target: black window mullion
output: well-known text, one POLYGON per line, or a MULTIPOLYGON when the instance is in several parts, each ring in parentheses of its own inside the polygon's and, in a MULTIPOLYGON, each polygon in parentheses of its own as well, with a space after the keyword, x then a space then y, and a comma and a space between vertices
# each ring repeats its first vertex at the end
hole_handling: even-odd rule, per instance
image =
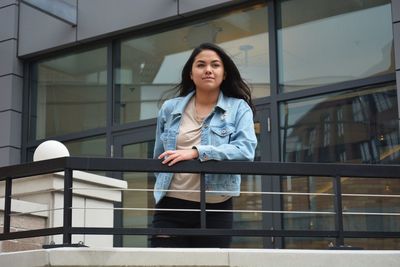
POLYGON ((113 122, 113 95, 114 73, 113 74, 114 67, 114 62, 115 58, 114 49, 114 43, 110 42, 107 47, 107 98, 106 108, 107 106, 106 125, 106 155, 108 156, 112 156, 112 148, 111 150, 112 142, 112 134, 111 130, 113 122))
MULTIPOLYGON (((268 29, 269 39, 270 75, 270 104, 270 125, 271 149, 270 147, 271 154, 270 159, 273 161, 279 161, 279 156, 280 152, 279 145, 279 110, 278 101, 279 89, 278 54, 277 31, 277 21, 276 8, 277 4, 276 0, 268 1, 268 21, 269 25, 268 29)), ((281 190, 280 177, 276 176, 271 176, 271 179, 267 179, 268 186, 263 186, 263 191, 266 190, 275 192, 279 192, 281 190)), ((282 210, 281 199, 279 195, 272 195, 272 205, 264 202, 268 199, 263 199, 263 207, 272 207, 274 211, 282 210)), ((263 225, 267 228, 270 223, 274 230, 282 230, 282 216, 279 214, 273 214, 270 218, 273 221, 263 225)), ((276 248, 282 248, 282 238, 278 237, 273 239, 272 247, 276 248)), ((270 241, 265 240, 263 245, 267 245, 270 241)))
POLYGON ((29 131, 30 115, 32 111, 31 110, 31 106, 29 100, 31 96, 30 86, 31 84, 29 80, 31 76, 30 70, 31 72, 31 66, 33 66, 29 63, 25 63, 27 64, 24 64, 24 80, 22 100, 23 105, 22 106, 22 130, 21 139, 22 137, 21 144, 21 158, 20 163, 24 163, 28 162, 28 159, 27 144, 29 140, 30 135, 28 131, 29 131))
POLYGON ((385 74, 385 75, 369 77, 360 79, 342 82, 334 84, 326 85, 314 88, 306 89, 294 92, 287 93, 283 94, 279 94, 277 97, 277 101, 281 102, 284 101, 292 100, 300 98, 309 97, 325 94, 342 91, 360 88, 362 87, 371 86, 392 82, 396 81, 395 72, 390 74, 385 74))

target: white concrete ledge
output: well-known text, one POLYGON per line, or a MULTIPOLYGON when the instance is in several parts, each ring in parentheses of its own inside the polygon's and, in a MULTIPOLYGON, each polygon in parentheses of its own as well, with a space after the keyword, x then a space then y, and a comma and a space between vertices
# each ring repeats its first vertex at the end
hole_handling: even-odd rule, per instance
POLYGON ((0 253, 0 266, 15 267, 28 267, 67 266, 71 267, 86 266, 153 266, 197 266, 251 267, 330 267, 336 266, 344 267, 348 266, 355 267, 400 267, 400 251, 342 250, 281 250, 259 249, 177 249, 127 248, 97 249, 85 248, 59 248, 57 249, 41 250, 7 253, 0 253))
MULTIPOLYGON (((13 199, 11 202, 11 212, 14 213, 30 213, 30 215, 34 216, 49 217, 49 212, 48 210, 49 208, 47 204, 40 204, 32 202, 13 199)), ((0 212, 4 211, 4 201, 5 201, 4 197, 0 197, 0 212)), ((1 222, 0 222, 1 225, 3 223, 1 222)))

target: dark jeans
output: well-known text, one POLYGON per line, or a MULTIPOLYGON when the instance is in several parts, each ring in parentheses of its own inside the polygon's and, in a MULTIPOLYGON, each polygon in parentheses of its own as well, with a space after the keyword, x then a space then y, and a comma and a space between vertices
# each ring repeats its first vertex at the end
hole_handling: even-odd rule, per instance
MULTIPOLYGON (((207 248, 226 248, 230 247, 231 240, 231 236, 173 236, 160 234, 151 237, 151 247, 163 247, 200 248, 200 247, 207 248)), ((153 218, 153 228, 200 228, 200 211, 156 211, 153 218)), ((228 229, 232 228, 233 218, 232 212, 206 212, 206 224, 207 228, 224 228, 228 229)), ((163 209, 200 209, 200 203, 168 197, 164 197, 156 206, 156 208, 163 209)), ((225 210, 232 210, 232 199, 227 199, 229 200, 219 203, 207 203, 206 209, 225 210)))

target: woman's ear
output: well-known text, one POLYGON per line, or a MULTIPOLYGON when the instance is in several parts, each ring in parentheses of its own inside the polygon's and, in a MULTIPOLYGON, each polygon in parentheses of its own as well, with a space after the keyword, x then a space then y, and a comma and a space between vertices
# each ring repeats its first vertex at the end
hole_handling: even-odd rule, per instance
POLYGON ((191 71, 190 74, 190 79, 193 80, 192 73, 191 71))

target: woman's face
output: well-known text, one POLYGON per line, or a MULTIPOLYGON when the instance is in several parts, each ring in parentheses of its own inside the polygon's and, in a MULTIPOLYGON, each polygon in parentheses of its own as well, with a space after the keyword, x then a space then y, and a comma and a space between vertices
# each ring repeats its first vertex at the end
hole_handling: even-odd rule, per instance
POLYGON ((217 90, 219 91, 221 83, 225 79, 225 75, 224 66, 222 61, 218 54, 212 50, 204 50, 195 57, 192 67, 191 76, 190 76, 196 86, 196 90, 214 91, 217 90))

